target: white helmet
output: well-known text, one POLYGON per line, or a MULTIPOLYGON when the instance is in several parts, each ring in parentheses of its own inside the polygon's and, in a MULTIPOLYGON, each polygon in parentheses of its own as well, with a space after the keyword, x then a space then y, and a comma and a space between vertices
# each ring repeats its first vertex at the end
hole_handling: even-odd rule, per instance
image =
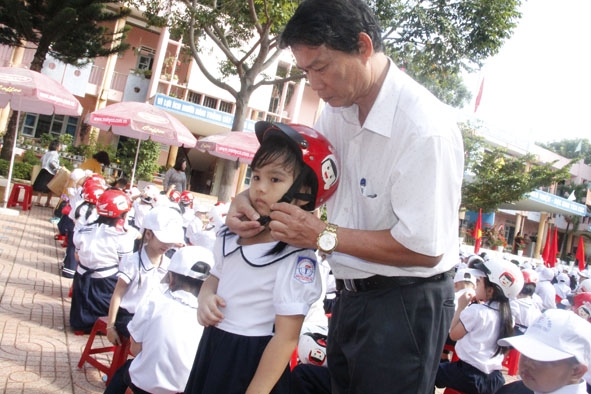
POLYGON ((515 299, 522 289, 524 284, 524 278, 522 273, 516 265, 506 260, 495 260, 491 259, 486 261, 483 263, 476 263, 473 267, 484 272, 488 276, 489 281, 499 286, 508 299, 515 299))
POLYGON ((147 184, 143 190, 141 197, 142 201, 143 201, 147 203, 152 204, 156 201, 157 197, 159 194, 159 189, 155 186, 151 184, 147 184))
POLYGON ((300 336, 297 349, 299 361, 303 364, 309 364, 326 367, 327 363, 326 350, 326 344, 327 336, 319 333, 307 332, 300 336))
POLYGON ((591 293, 591 279, 584 279, 580 284, 579 288, 579 292, 584 292, 591 293))

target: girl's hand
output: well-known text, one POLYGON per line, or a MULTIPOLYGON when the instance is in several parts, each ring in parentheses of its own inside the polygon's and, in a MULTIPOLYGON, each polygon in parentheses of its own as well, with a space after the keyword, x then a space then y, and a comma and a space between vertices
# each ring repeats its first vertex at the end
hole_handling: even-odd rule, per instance
POLYGON ((223 320, 224 316, 219 307, 225 307, 226 305, 225 300, 221 297, 216 294, 209 294, 203 298, 199 297, 199 305, 197 315, 199 324, 203 325, 204 327, 213 326, 217 325, 223 320))
POLYGON ((470 289, 467 291, 458 298, 458 310, 462 310, 464 309, 471 303, 475 300, 476 292, 472 289, 470 289))
POLYGON ((116 329, 114 326, 109 326, 107 329, 107 337, 109 341, 110 342, 114 345, 117 346, 121 344, 121 341, 116 329))

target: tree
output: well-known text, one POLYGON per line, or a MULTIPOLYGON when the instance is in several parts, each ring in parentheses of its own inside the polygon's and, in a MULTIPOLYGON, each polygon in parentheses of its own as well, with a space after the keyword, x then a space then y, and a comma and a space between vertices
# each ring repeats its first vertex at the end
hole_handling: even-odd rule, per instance
MULTIPOLYGON (((0 0, 0 44, 16 47, 32 46, 36 49, 30 70, 40 71, 48 54, 64 63, 74 65, 84 65, 96 57, 106 56, 126 50, 130 46, 119 40, 124 39, 127 30, 111 32, 103 23, 120 19, 128 15, 131 11, 122 7, 114 12, 107 11, 105 7, 110 2, 103 0, 52 0, 46 1, 0 0)), ((15 127, 16 113, 13 113, 9 122, 0 157, 9 161, 16 132, 15 127)))
MULTIPOLYGON (((128 0, 130 5, 146 10, 145 15, 152 24, 162 26, 167 25, 177 34, 182 35, 195 61, 207 79, 215 85, 228 91, 237 102, 232 130, 242 130, 250 96, 260 86, 280 83, 301 78, 297 73, 280 80, 263 73, 272 64, 279 54, 276 44, 278 34, 299 3, 287 0, 209 0, 197 1, 181 0, 182 7, 174 7, 175 2, 163 2, 156 0, 128 0), (210 55, 205 36, 227 57, 218 65, 218 70, 207 70, 201 58, 210 55), (241 85, 237 88, 227 81, 230 75, 238 76, 241 85)), ((410 74, 422 82, 444 101, 459 106, 469 99, 468 91, 462 86, 458 71, 463 67, 479 65, 482 60, 498 51, 502 43, 509 36, 519 14, 516 10, 520 2, 516 0, 501 0, 493 2, 485 0, 457 1, 450 5, 445 1, 411 3, 387 0, 377 0, 371 3, 386 30, 385 37, 389 51, 410 74)), ((219 195, 220 201, 229 201, 235 169, 235 164, 226 160, 219 195)))
POLYGON ((537 142, 536 144, 543 147, 564 157, 578 160, 582 158, 584 159, 584 163, 588 165, 591 164, 591 146, 588 139, 565 139, 557 142, 543 143, 537 142))
POLYGON ((460 125, 464 141, 466 154, 465 165, 465 171, 470 179, 465 179, 462 188, 462 206, 468 210, 477 211, 481 208, 483 212, 493 212, 502 204, 521 200, 524 195, 540 187, 547 186, 562 180, 570 179, 569 169, 572 163, 558 170, 553 167, 554 163, 536 163, 534 155, 528 154, 518 157, 508 155, 505 149, 492 147, 476 134, 477 129, 472 125, 464 123, 460 125))
MULTIPOLYGON (((160 144, 150 140, 141 141, 136 166, 135 180, 140 180, 153 181, 153 175, 158 169, 157 161, 160 151, 160 144)), ((117 156, 120 161, 120 167, 125 174, 131 174, 136 153, 137 147, 137 140, 130 138, 125 141, 120 143, 120 148, 117 152, 117 156)))
POLYGON ((496 54, 506 39, 510 37, 521 15, 518 9, 521 4, 521 0, 488 0, 456 1, 439 0, 426 2, 419 1, 385 0, 374 0, 374 8, 385 30, 384 38, 389 53, 398 65, 442 100, 451 105, 459 107, 469 100, 470 96, 459 76, 462 69, 470 72, 481 67, 484 60, 496 54))

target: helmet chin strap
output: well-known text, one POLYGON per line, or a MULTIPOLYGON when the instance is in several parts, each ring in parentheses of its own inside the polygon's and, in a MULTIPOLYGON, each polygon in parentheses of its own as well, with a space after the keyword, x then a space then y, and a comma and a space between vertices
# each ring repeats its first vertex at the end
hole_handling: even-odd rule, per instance
MULTIPOLYGON (((278 202, 279 203, 285 202, 288 203, 292 203, 294 199, 305 201, 309 202, 303 206, 302 209, 312 211, 314 207, 314 199, 312 194, 308 193, 300 193, 301 185, 303 181, 304 177, 302 174, 300 174, 289 189, 278 202)), ((267 215, 259 217, 257 220, 261 225, 267 225, 271 220, 270 216, 267 215)))

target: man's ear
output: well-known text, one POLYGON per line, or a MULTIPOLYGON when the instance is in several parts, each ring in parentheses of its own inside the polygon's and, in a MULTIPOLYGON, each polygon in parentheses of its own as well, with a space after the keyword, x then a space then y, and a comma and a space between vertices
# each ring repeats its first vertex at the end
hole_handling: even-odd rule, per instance
POLYGON ((584 364, 579 363, 575 365, 572 371, 573 378, 577 380, 577 381, 581 379, 584 376, 588 369, 584 364))
POLYGON ((373 49, 373 43, 371 38, 367 33, 361 32, 360 34, 359 32, 358 44, 358 48, 359 52, 365 59, 369 59, 372 55, 374 50, 373 49))

